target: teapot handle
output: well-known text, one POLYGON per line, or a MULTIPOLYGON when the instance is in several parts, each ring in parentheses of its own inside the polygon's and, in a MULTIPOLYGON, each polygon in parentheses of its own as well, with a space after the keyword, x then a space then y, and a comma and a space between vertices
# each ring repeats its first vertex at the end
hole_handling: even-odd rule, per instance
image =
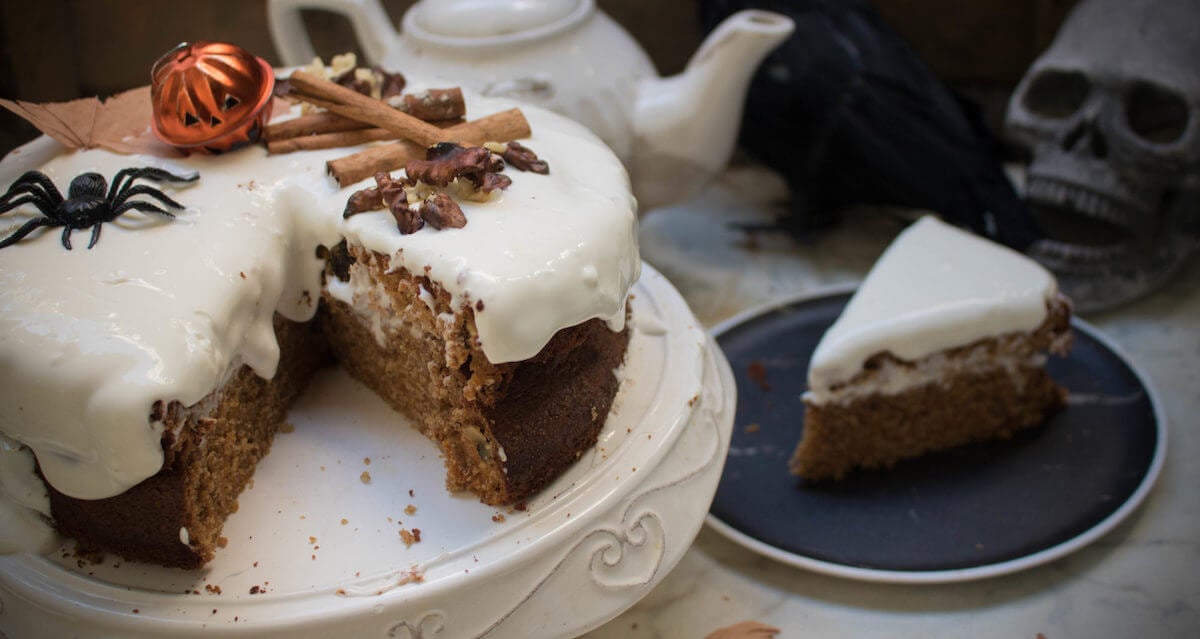
POLYGON ((391 45, 400 36, 391 26, 391 20, 378 0, 267 0, 268 22, 271 35, 282 63, 286 66, 300 66, 309 64, 316 55, 301 16, 301 9, 321 9, 344 15, 349 21, 369 64, 381 64, 391 45))

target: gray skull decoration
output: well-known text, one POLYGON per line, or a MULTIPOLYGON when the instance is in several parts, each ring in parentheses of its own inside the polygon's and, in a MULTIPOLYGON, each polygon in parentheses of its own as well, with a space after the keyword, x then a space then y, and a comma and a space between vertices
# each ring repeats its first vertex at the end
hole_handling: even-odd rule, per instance
POLYGON ((1046 238, 1034 242, 1028 253, 1053 271, 1080 311, 1100 310, 1125 303, 1155 289, 1169 279, 1200 244, 1200 3, 1196 0, 1084 0, 1070 15, 1048 50, 1034 63, 1011 97, 1005 126, 1009 136, 1033 152, 1026 179, 1026 198, 1046 238))

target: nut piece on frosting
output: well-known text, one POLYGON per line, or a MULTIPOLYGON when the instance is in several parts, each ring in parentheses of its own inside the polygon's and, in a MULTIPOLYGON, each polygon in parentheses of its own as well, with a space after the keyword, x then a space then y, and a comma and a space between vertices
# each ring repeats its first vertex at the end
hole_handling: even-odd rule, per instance
POLYGON ((483 146, 464 146, 451 142, 442 142, 427 148, 425 160, 410 160, 405 167, 407 177, 397 180, 385 172, 375 173, 376 186, 357 191, 350 196, 343 214, 344 219, 361 212, 387 208, 396 220, 399 231, 403 234, 415 233, 427 223, 435 229, 464 227, 468 221, 456 199, 484 202, 488 200, 493 192, 510 187, 512 179, 499 173, 507 166, 501 154, 515 158, 513 165, 519 169, 548 174, 548 165, 527 148, 515 142, 500 144, 490 142, 483 146))
POLYGON ((484 146, 494 153, 498 154, 507 162, 519 170, 532 172, 545 175, 549 173, 549 167, 547 162, 541 159, 530 149, 515 141, 510 141, 506 143, 489 142, 484 146))

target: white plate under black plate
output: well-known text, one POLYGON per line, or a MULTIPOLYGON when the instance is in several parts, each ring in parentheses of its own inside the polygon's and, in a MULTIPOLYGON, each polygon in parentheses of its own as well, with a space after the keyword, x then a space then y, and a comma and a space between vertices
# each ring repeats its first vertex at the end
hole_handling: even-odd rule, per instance
POLYGON ((1109 531, 1137 508, 1154 483, 1165 457, 1166 423, 1151 386, 1110 343, 1084 322, 1074 321, 1075 343, 1068 358, 1051 358, 1047 370, 1071 393, 1068 407, 1043 424, 1004 441, 969 445, 898 464, 888 471, 858 471, 837 482, 807 482, 790 475, 786 464, 803 432, 803 392, 810 357, 822 335, 840 314, 852 291, 841 291, 796 299, 746 313, 713 330, 734 369, 738 390, 737 414, 728 458, 708 519, 709 525, 735 541, 779 561, 829 574, 874 581, 920 583, 963 581, 1013 572, 1051 561, 1080 548, 1109 531), (767 379, 747 374, 755 361, 764 365, 767 379))

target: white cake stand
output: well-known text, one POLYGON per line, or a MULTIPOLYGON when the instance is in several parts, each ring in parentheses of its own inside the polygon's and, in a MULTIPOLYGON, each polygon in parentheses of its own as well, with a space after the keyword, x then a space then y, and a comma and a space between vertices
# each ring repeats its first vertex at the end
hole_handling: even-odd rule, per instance
POLYGON ((17 555, 0 558, 0 632, 10 637, 274 637, 515 638, 575 636, 606 622, 645 596, 681 558, 702 525, 721 472, 732 428, 736 390, 728 364, 668 280, 646 265, 633 293, 633 330, 621 388, 597 447, 523 509, 486 507, 471 496, 446 493, 438 450, 371 394, 338 370, 321 375, 289 417, 295 431, 280 434, 223 531, 229 543, 203 571, 184 571, 126 562, 112 556, 97 564, 81 563, 66 547, 48 556, 17 555), (420 541, 406 546, 400 530, 420 534, 420 541))

